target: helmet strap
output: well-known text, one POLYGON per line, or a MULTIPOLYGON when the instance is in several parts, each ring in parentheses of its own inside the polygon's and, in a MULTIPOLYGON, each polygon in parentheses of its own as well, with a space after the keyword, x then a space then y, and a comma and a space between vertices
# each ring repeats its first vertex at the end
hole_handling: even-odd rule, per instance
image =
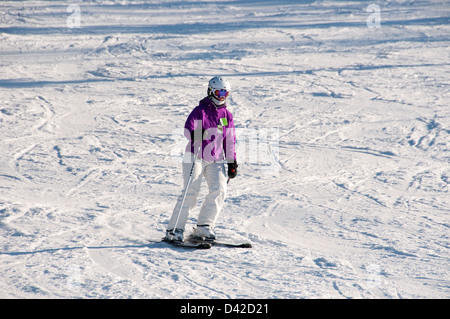
POLYGON ((219 107, 224 105, 226 101, 221 101, 217 99, 211 94, 210 93, 209 98, 216 107, 219 107))

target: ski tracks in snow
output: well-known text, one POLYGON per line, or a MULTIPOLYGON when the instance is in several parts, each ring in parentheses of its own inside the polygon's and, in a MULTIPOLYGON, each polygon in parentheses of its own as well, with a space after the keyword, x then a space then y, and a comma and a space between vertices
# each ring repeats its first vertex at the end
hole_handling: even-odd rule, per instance
POLYGON ((448 151, 449 139, 447 35, 446 2, 391 2, 381 5, 382 27, 373 30, 366 26, 366 2, 286 2, 277 7, 260 1, 252 5, 237 2, 221 4, 219 25, 212 24, 211 12, 219 12, 213 1, 197 4, 170 3, 109 5, 104 0, 82 5, 82 28, 66 29, 65 2, 31 3, 20 9, 14 1, 7 2, 1 36, 3 42, 0 119, 0 230, 3 235, 0 291, 4 297, 91 298, 399 298, 448 297, 448 197, 450 177, 448 151), (191 108, 204 96, 206 80, 217 73, 228 76, 234 88, 229 103, 242 136, 238 179, 230 181, 226 205, 217 225, 217 235, 231 239, 252 241, 254 248, 245 250, 215 247, 205 252, 148 244, 145 239, 161 236, 181 187, 180 164, 174 159, 185 143, 180 128, 191 108), (256 142, 259 156, 249 153, 256 142), (318 15, 328 23, 317 22, 318 15))

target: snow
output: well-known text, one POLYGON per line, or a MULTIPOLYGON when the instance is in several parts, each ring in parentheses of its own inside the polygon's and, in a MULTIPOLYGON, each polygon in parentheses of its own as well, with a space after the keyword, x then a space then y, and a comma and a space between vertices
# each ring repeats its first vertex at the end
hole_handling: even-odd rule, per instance
MULTIPOLYGON (((450 298, 449 254, 450 114, 449 102, 450 72, 450 6, 447 0, 299 1, 174 1, 93 0, 81 2, 53 1, 3 1, 0 8, 0 286, 0 298, 441 298, 450 298), (253 242, 253 249, 214 248, 207 250, 189 251, 146 242, 161 237, 182 188, 180 158, 185 142, 181 132, 186 116, 205 94, 207 80, 217 74, 228 76, 233 88, 229 104, 237 124, 239 176, 230 182, 225 208, 215 229, 222 239, 253 242)), ((188 224, 188 231, 195 225, 196 207, 188 224)))

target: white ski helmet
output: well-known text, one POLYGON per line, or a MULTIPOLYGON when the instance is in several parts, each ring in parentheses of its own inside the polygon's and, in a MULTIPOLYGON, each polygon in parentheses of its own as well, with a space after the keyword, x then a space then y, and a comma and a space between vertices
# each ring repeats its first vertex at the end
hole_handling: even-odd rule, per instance
POLYGON ((219 106, 224 104, 231 90, 231 86, 227 79, 223 77, 219 76, 216 76, 210 80, 208 86, 208 92, 207 90, 208 95, 211 99, 215 105, 219 106))

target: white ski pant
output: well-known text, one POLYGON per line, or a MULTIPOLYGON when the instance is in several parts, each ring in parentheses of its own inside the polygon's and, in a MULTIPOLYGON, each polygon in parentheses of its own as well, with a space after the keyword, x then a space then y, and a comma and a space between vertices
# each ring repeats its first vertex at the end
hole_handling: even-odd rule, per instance
MULTIPOLYGON (((223 207, 226 194, 227 184, 225 172, 225 166, 223 162, 207 162, 198 158, 195 163, 191 179, 191 183, 187 191, 184 203, 181 208, 183 193, 179 197, 175 207, 167 229, 179 228, 184 230, 191 209, 195 207, 202 182, 202 178, 205 177, 209 192, 206 197, 200 211, 197 221, 197 225, 209 225, 213 227, 223 207)), ((188 152, 185 156, 192 160, 184 160, 182 167, 184 184, 186 186, 192 166, 193 154, 188 152)))

